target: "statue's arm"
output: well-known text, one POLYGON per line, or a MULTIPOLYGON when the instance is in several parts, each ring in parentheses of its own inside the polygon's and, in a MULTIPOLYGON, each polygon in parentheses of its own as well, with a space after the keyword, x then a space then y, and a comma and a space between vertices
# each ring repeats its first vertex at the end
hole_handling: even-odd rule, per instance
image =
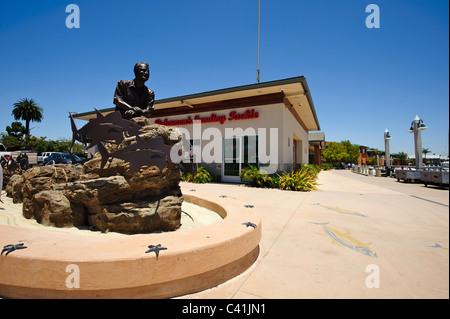
POLYGON ((149 94, 147 101, 147 107, 142 111, 142 115, 148 118, 150 117, 154 109, 154 107, 155 95, 153 91, 150 91, 149 94))
POLYGON ((124 101, 123 97, 125 88, 123 84, 122 84, 120 80, 118 83, 115 91, 113 103, 118 107, 123 109, 127 111, 132 110, 134 110, 134 108, 124 101))

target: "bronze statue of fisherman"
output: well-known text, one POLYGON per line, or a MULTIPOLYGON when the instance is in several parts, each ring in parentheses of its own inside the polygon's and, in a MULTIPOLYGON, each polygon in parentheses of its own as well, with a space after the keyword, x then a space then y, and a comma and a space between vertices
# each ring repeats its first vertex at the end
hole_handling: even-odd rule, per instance
POLYGON ((135 80, 122 80, 118 82, 114 96, 114 103, 116 106, 115 110, 120 112, 123 118, 128 119, 142 116, 149 118, 153 112, 154 106, 154 100, 155 96, 154 91, 148 88, 145 83, 149 78, 149 64, 144 62, 139 62, 134 66, 135 80))

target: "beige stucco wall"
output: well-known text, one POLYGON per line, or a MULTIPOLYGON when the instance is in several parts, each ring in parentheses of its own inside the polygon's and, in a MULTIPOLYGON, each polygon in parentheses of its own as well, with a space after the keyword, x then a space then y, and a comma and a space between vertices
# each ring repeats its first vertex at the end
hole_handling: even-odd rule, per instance
POLYGON ((294 140, 297 140, 296 147, 297 164, 308 164, 309 159, 308 156, 308 134, 292 115, 289 110, 285 107, 283 110, 283 128, 284 138, 283 155, 283 163, 288 164, 293 164, 294 157, 293 150, 294 140))
MULTIPOLYGON (((252 127, 258 135, 258 128, 265 128, 267 137, 266 150, 267 156, 270 151, 270 128, 278 128, 278 170, 288 170, 292 169, 293 159, 293 149, 294 139, 297 139, 297 163, 308 163, 308 134, 295 119, 283 103, 273 104, 246 108, 197 113, 184 115, 171 116, 153 119, 154 121, 168 119, 169 121, 186 119, 189 115, 193 120, 196 115, 203 117, 209 117, 213 112, 217 117, 226 116, 227 120, 222 125, 218 122, 204 123, 201 126, 202 134, 206 128, 215 128, 219 130, 224 138, 225 136, 225 129, 230 128, 234 129, 241 128, 245 130, 252 127), (255 109, 259 116, 257 119, 235 120, 229 120, 229 116, 230 112, 235 111, 238 113, 243 113, 247 110, 255 109)), ((193 130, 194 126, 190 124, 188 125, 178 125, 177 127, 186 129, 189 133, 191 139, 195 139, 193 130)), ((202 140, 202 148, 211 141, 202 140)), ((220 164, 216 172, 219 176, 221 170, 220 164)))

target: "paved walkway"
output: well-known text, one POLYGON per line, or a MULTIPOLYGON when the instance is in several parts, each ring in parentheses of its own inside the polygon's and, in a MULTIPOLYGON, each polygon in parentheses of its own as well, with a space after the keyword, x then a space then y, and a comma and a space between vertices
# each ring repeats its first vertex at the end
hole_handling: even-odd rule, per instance
POLYGON ((368 177, 347 171, 320 172, 319 179, 319 190, 307 193, 253 188, 240 185, 222 184, 199 184, 182 183, 183 194, 193 189, 209 192, 218 196, 225 195, 255 206, 263 218, 261 248, 257 262, 243 274, 214 288, 180 298, 449 298, 449 191, 433 187, 425 188, 422 184, 400 183, 391 178, 368 177))

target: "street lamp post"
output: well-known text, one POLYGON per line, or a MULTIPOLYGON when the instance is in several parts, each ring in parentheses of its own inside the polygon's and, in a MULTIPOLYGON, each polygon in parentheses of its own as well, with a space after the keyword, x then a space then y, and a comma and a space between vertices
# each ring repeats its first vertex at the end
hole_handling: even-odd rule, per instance
POLYGON ((384 133, 385 147, 385 167, 389 169, 391 165, 390 156, 390 149, 389 142, 391 138, 390 134, 387 128, 384 133))
POLYGON ((424 124, 422 119, 421 119, 416 114, 416 116, 412 123, 410 128, 409 133, 414 133, 415 155, 415 165, 418 170, 423 164, 422 153, 422 148, 421 131, 428 129, 428 127, 424 124))

